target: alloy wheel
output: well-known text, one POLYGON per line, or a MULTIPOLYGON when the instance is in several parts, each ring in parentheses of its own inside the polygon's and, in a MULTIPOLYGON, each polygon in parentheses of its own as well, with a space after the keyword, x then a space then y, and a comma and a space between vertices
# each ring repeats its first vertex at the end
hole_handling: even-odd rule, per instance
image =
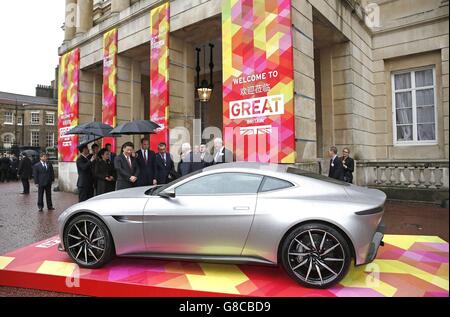
POLYGON ((302 232, 297 235, 292 239, 288 248, 288 262, 292 271, 299 279, 308 284, 319 286, 333 282, 340 274, 344 268, 346 260, 343 247, 337 238, 329 232, 319 229, 310 229, 302 232))
POLYGON ((106 245, 105 232, 95 223, 89 220, 82 219, 72 224, 67 233, 67 248, 73 258, 79 263, 86 265, 94 265, 101 260, 105 253, 106 245))

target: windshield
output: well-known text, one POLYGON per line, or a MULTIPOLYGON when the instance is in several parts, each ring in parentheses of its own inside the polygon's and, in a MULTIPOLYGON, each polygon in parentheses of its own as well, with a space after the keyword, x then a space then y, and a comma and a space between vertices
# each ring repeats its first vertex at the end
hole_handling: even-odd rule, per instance
POLYGON ((181 182, 190 177, 197 174, 199 174, 204 171, 203 170, 199 170, 183 176, 169 183, 164 185, 160 185, 152 188, 146 192, 146 195, 156 196, 163 191, 172 186, 180 182, 181 182))
POLYGON ((342 181, 328 177, 323 175, 308 171, 293 167, 289 167, 287 170, 288 173, 294 174, 319 180, 339 185, 350 186, 350 184, 343 181, 342 181))

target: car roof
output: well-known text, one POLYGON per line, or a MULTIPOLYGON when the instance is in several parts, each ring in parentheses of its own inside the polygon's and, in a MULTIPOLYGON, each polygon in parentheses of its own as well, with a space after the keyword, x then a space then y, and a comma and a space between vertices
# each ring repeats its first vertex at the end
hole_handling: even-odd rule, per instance
POLYGON ((250 162, 235 162, 229 163, 219 164, 207 167, 202 170, 206 172, 222 170, 225 171, 230 170, 245 170, 249 172, 253 171, 261 173, 262 172, 285 173, 289 167, 293 167, 293 165, 281 164, 266 163, 250 162))

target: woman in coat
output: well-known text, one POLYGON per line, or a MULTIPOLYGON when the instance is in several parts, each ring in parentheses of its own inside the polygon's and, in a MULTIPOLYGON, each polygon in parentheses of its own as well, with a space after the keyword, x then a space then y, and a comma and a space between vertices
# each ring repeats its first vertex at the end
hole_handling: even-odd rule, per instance
POLYGON ((350 152, 349 148, 344 148, 343 151, 343 155, 341 158, 344 170, 344 181, 349 183, 353 183, 353 179, 354 165, 354 161, 350 156, 350 152))
POLYGON ((97 181, 97 195, 99 195, 114 191, 116 184, 116 172, 114 167, 110 159, 110 153, 107 149, 102 149, 98 155, 99 159, 95 165, 94 173, 97 181))

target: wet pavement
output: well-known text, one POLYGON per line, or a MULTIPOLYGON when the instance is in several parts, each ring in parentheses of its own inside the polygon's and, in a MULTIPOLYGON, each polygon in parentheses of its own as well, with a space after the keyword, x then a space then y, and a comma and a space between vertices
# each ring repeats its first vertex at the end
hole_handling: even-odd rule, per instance
MULTIPOLYGON (((43 213, 38 213, 37 202, 37 188, 32 185, 30 195, 26 196, 18 194, 22 191, 21 183, 17 182, 10 183, 0 183, 0 255, 7 253, 16 249, 51 237, 57 234, 57 218, 64 210, 78 201, 78 197, 74 194, 59 192, 52 192, 53 203, 56 210, 51 212, 44 209, 43 213)), ((384 220, 386 224, 386 234, 437 235, 449 242, 449 210, 432 204, 390 201, 386 205, 384 220)), ((5 296, 74 296, 64 294, 4 287, 0 287, 0 297, 5 296)))

